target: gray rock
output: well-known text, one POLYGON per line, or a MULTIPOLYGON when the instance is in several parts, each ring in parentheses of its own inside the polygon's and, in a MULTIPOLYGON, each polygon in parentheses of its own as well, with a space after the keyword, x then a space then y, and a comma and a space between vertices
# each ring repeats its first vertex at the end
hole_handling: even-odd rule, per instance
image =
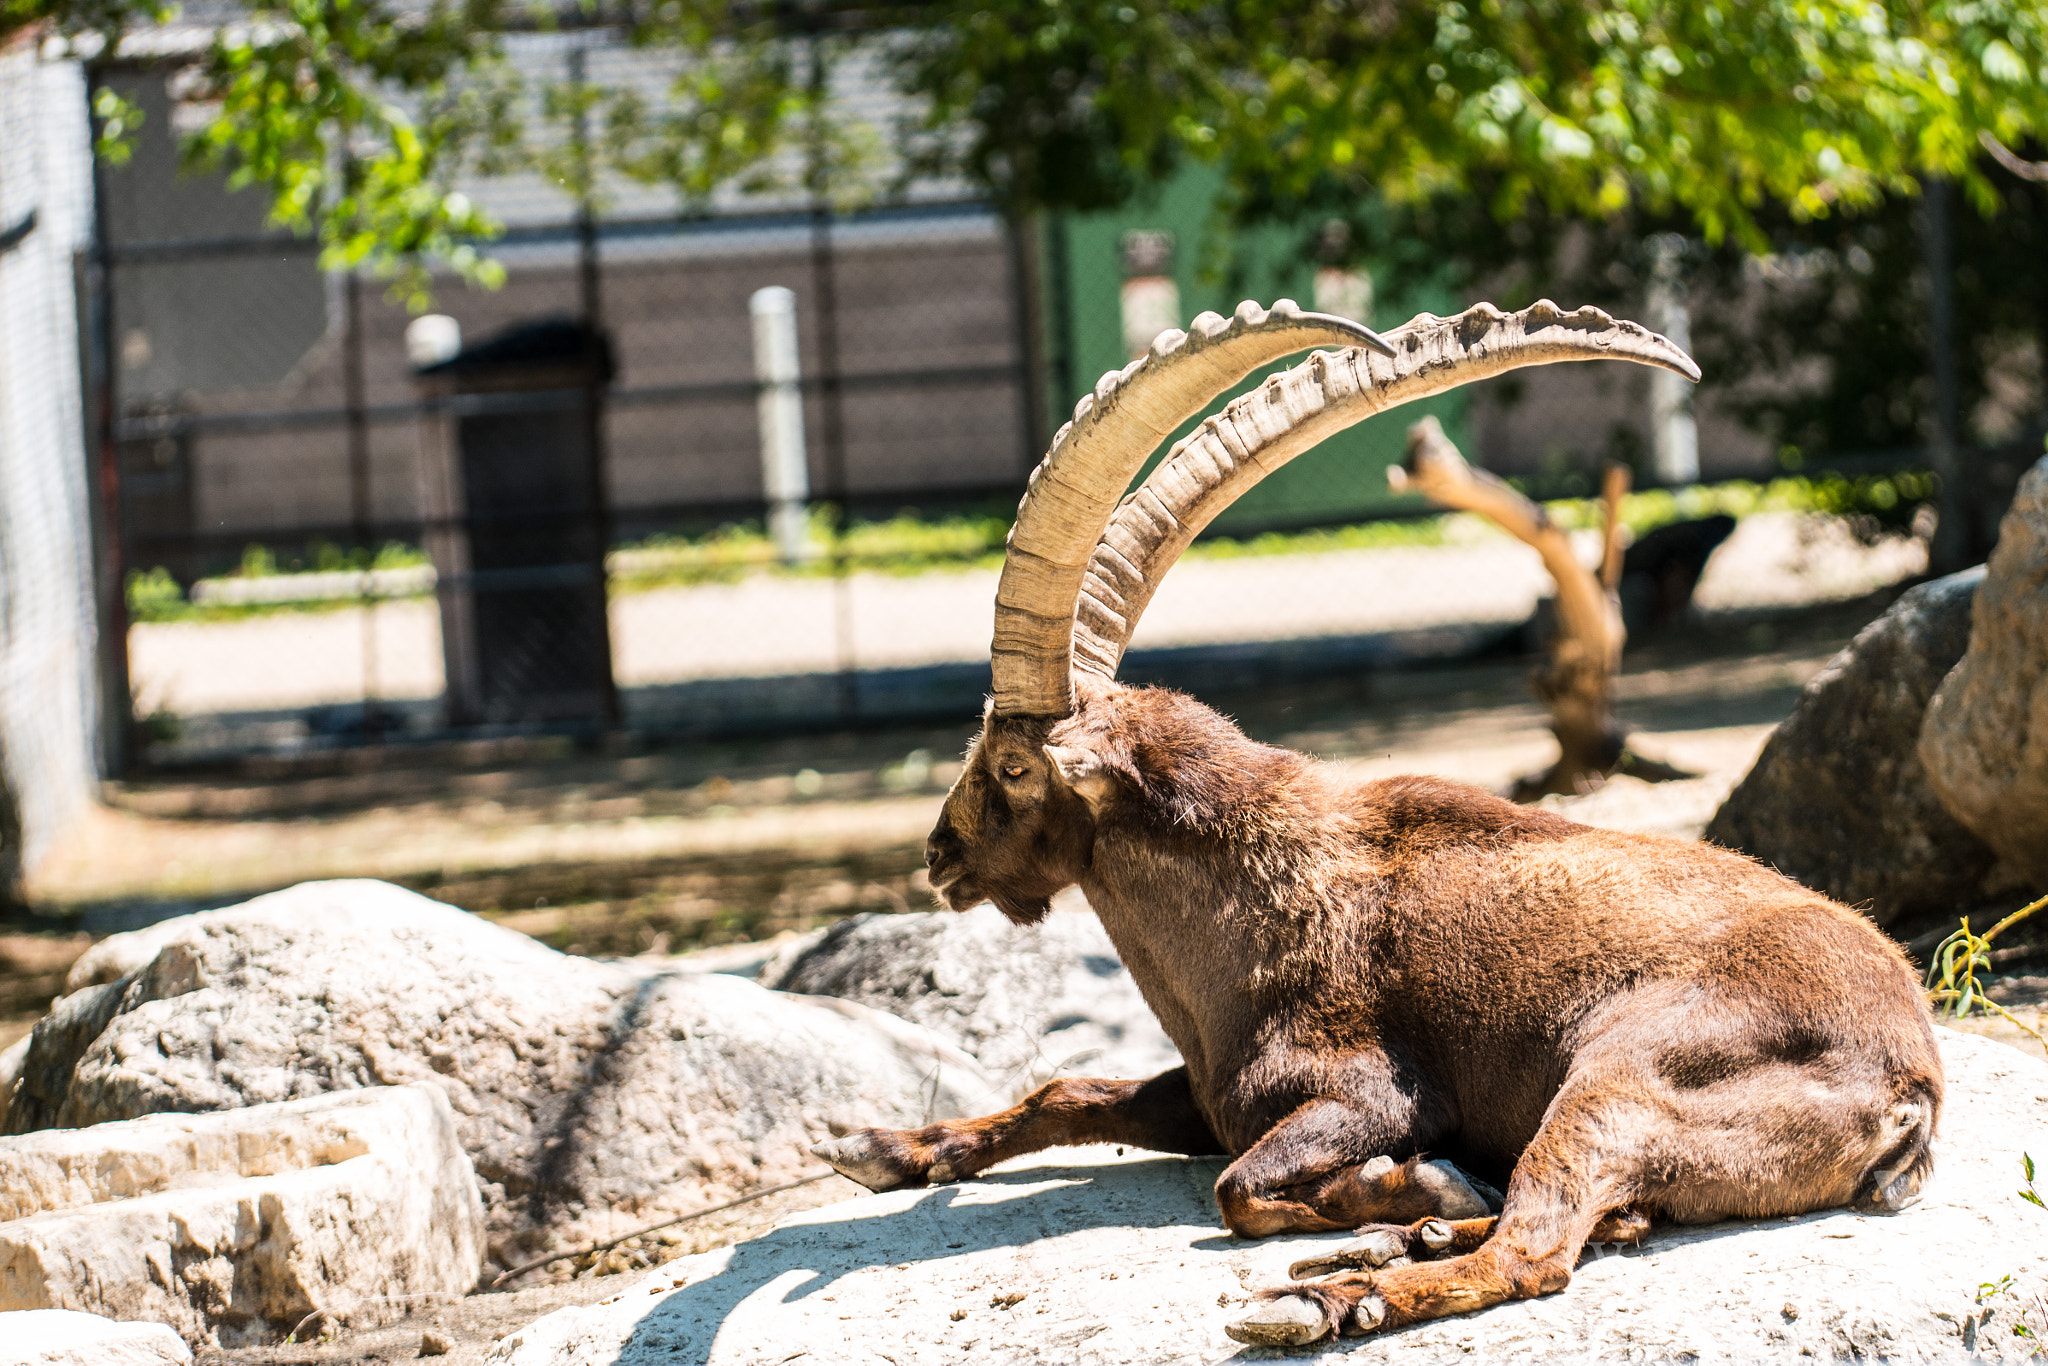
POLYGON ((2037 888, 2048 887, 2048 457, 2023 476, 1974 602, 1968 650, 1930 701, 1917 748, 1933 786, 1952 813, 2005 861, 2013 880, 2037 888))
MULTIPOLYGON (((1222 1326, 1245 1313, 1256 1290, 1281 1282, 1290 1263, 1348 1242, 1349 1233, 1249 1241, 1225 1235, 1209 1189, 1222 1163, 1093 1149, 1037 1154, 960 1185, 891 1192, 794 1215, 757 1240, 672 1261, 602 1304, 559 1310, 503 1338, 486 1359, 492 1366, 641 1366, 682 1361, 735 1366, 801 1361, 903 1366, 969 1361, 1054 1366, 1217 1362, 1231 1351, 1222 1326)), ((1939 1030, 1949 1083, 1934 1175, 1920 1204, 1892 1217, 1833 1211, 1787 1219, 1693 1227, 1658 1225, 1641 1249, 1584 1257, 1564 1292, 1325 1347, 1317 1360, 1477 1362, 1901 1360, 2028 1360, 2036 1342, 2011 1333, 2023 1313, 2038 1333, 2048 1328, 2048 1214, 2020 1199, 2022 1152, 2048 1153, 2048 1067, 1999 1043, 1939 1030)))
POLYGON ((1790 716, 1776 729, 1755 764, 1706 826, 1705 839, 1749 854, 1847 905, 1864 906, 1880 925, 1904 913, 1970 901, 1995 863, 1993 853, 1943 806, 1919 757, 1918 742, 1929 699, 1962 655, 1968 640, 1970 602, 1984 576, 1981 567, 1918 586, 1868 626, 1808 684, 1790 716))
POLYGON ((18 1058, 10 1049, 7 1088, 0 1096, 8 1097, 6 1133, 18 1133, 46 1127, 56 1122, 55 1116, 69 1088, 77 1061, 119 1010, 128 982, 95 985, 60 998, 21 1044, 18 1058))
POLYGON ((482 1260, 484 1223, 475 1174, 457 1139, 453 1113, 438 1089, 387 1087, 204 1115, 166 1115, 0 1139, 0 1310, 62 1309, 170 1325, 191 1342, 212 1346, 272 1339, 317 1316, 325 1326, 387 1323, 432 1303, 457 1300, 474 1288, 482 1260))
MULTIPOLYGON (((219 1110, 391 1083, 426 1082, 446 1095, 483 1187, 492 1259, 502 1266, 714 1203, 813 1170, 808 1146, 839 1128, 905 1124, 999 1107, 1004 1095, 974 1060, 911 1024, 855 1003, 784 996, 732 976, 664 970, 659 964, 570 958, 514 932, 387 884, 362 881, 308 884, 228 909, 186 917, 138 973, 94 989, 119 993, 111 1018, 81 1046, 86 1025, 45 1030, 31 1047, 6 1127, 80 1126, 156 1113, 219 1110)), ((94 996, 73 1014, 104 1008, 94 996)))
POLYGON ((190 1366, 194 1357, 184 1342, 170 1328, 154 1323, 117 1322, 97 1315, 61 1309, 39 1309, 0 1313, 0 1366, 190 1366))
POLYGON ((1077 888, 1056 897, 1053 913, 1037 926, 1017 926, 988 904, 967 911, 861 915, 838 923, 766 965, 762 981, 777 989, 852 1000, 915 1022, 970 1054, 1016 1093, 1037 1085, 1057 1071, 1070 1075, 1141 1078, 1178 1066, 1181 1060, 1077 888))

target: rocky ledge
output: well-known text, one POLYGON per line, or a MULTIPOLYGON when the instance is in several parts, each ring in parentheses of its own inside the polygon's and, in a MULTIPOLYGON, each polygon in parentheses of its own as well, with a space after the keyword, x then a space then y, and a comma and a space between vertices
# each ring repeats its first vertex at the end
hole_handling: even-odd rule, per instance
MULTIPOLYGON (((1220 1228, 1209 1190, 1222 1164, 1098 1148, 1038 1154, 961 1185, 891 1192, 801 1213, 747 1243, 672 1261, 599 1305, 561 1310, 505 1337, 488 1358, 492 1366, 617 1366, 694 1361, 724 1366, 782 1363, 912 1366, 916 1363, 1208 1363, 1296 1355, 1232 1347, 1221 1330, 1293 1261, 1346 1235, 1241 1241, 1220 1228)), ((1920 1204, 1894 1217, 1831 1211, 1790 1219, 1689 1228, 1660 1225, 1642 1248, 1586 1258, 1565 1292, 1369 1339, 1348 1338, 1313 1350, 1323 1357, 1436 1361, 1755 1361, 1769 1359, 2028 1360, 2041 1340, 2014 1334, 2017 1325, 2048 1333, 2048 1213, 2023 1199, 2022 1152, 2048 1160, 2048 1067, 1997 1043, 1942 1030, 1949 1085, 1935 1176, 1920 1204)))

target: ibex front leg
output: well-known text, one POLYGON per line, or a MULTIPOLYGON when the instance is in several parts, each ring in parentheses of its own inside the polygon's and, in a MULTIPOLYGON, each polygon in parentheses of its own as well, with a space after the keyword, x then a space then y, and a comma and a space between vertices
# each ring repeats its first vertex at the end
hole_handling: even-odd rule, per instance
POLYGON ((1177 1068, 1148 1080, 1058 1079, 1039 1088, 1009 1110, 978 1119, 945 1121, 914 1130, 866 1129, 815 1145, 811 1151, 849 1178, 875 1191, 954 1180, 974 1175, 1002 1161, 1051 1147, 1092 1143, 1118 1143, 1160 1152, 1201 1155, 1223 1151, 1194 1103, 1185 1068, 1177 1068))

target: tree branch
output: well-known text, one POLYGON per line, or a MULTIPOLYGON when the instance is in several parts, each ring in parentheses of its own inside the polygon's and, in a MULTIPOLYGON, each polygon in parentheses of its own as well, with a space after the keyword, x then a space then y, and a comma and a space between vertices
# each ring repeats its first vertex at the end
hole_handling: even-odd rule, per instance
POLYGON ((2008 148, 1987 130, 1980 130, 1978 137, 1980 143, 2001 166, 2020 178, 2039 183, 2048 183, 2048 162, 2034 162, 2022 158, 2008 148))
MULTIPOLYGON (((1575 555, 1569 535, 1538 505, 1490 473, 1472 469, 1431 416, 1409 427, 1407 465, 1388 469, 1389 484, 1397 491, 1416 490, 1440 505, 1483 515, 1537 551, 1556 586, 1557 626, 1546 663, 1531 678, 1533 688, 1550 709, 1561 756, 1549 771, 1517 781, 1514 796, 1524 800, 1550 792, 1576 792, 1596 786, 1625 760, 1624 735, 1612 712, 1613 681, 1618 672, 1625 634, 1615 593, 1575 555)), ((1610 473, 1607 480, 1610 508, 1603 561, 1619 568, 1619 495, 1625 484, 1625 470, 1620 480, 1610 473)))

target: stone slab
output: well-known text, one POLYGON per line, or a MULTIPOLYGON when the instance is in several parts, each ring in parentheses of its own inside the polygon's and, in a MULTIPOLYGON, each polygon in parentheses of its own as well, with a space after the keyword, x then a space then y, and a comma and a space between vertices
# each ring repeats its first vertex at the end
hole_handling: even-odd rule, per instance
POLYGON ((445 1097, 432 1088, 402 1085, 207 1114, 170 1114, 0 1139, 0 1311, 60 1309, 166 1324, 193 1344, 254 1342, 289 1333, 311 1314, 356 1324, 388 1321, 430 1302, 458 1298, 474 1287, 482 1264, 484 1224, 477 1182, 445 1097))
POLYGON ((119 1322, 90 1314, 60 1309, 0 1311, 0 1366, 191 1366, 193 1353, 176 1334, 162 1324, 119 1322))
MULTIPOLYGON (((1211 1363, 1304 1354, 1234 1348, 1222 1331, 1260 1288, 1280 1282, 1290 1261, 1348 1235, 1237 1240, 1220 1228, 1210 1191, 1222 1164, 1097 1148, 1038 1154, 961 1185, 891 1192, 803 1213, 754 1241, 673 1261, 600 1305, 560 1310, 503 1339, 487 1359, 494 1366, 642 1366, 685 1361, 734 1366, 816 1362, 842 1366, 937 1366, 941 1363, 1211 1363)), ((1688 1228, 1660 1225, 1641 1249, 1584 1259, 1566 1292, 1372 1338, 1339 1340, 1308 1355, 1407 1362, 1648 1360, 1739 1361, 1884 1357, 1891 1360, 2026 1359, 2030 1343, 2011 1334, 2014 1314, 2048 1315, 2048 1214, 2020 1198, 2022 1152, 2048 1159, 2048 1067, 1995 1042, 1940 1030, 1949 1083, 1935 1176, 1919 1206, 1886 1218, 1835 1210, 1791 1219, 1688 1228)))
POLYGON ((563 954, 505 927, 386 883, 352 880, 307 884, 100 943, 79 961, 76 989, 37 1024, 6 1112, 5 1132, 91 1125, 154 1113, 215 1111, 398 1083, 424 1084, 446 1096, 484 1193, 490 1257, 503 1269, 814 1171, 810 1146, 844 1128, 912 1124, 999 1108, 1011 1099, 973 1058, 910 1022, 849 1000, 789 996, 731 976, 676 969, 658 960, 596 960, 563 954))

